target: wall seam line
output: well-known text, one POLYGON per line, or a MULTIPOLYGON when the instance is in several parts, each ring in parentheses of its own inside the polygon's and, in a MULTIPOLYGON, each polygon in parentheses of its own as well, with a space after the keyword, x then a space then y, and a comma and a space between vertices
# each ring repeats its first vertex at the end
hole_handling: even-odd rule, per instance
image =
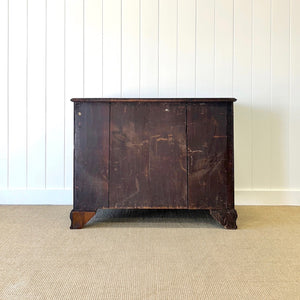
POLYGON ((45 0, 45 142, 45 180, 44 184, 45 186, 45 190, 47 187, 47 119, 48 121, 47 114, 47 91, 48 93, 47 86, 47 76, 48 68, 47 70, 48 64, 47 65, 48 53, 47 49, 48 43, 48 38, 47 34, 48 26, 47 12, 48 8, 48 0, 45 0))
POLYGON ((8 15, 7 22, 7 181, 7 189, 9 189, 9 174, 10 176, 9 169, 9 163, 10 155, 9 151, 10 149, 9 145, 10 141, 9 137, 10 131, 9 125, 10 121, 10 117, 9 115, 10 111, 9 100, 10 99, 9 95, 10 77, 9 79, 10 71, 10 66, 9 61, 10 57, 9 53, 10 47, 10 37, 9 39, 10 29, 9 23, 10 19, 9 16, 10 12, 9 5, 9 0, 7 0, 7 17, 8 15))
POLYGON ((253 123, 254 125, 253 118, 254 120, 253 115, 253 48, 254 50, 253 36, 254 32, 253 27, 253 5, 253 0, 251 0, 251 84, 251 108, 250 112, 251 116, 250 120, 251 140, 251 157, 250 161, 251 169, 251 189, 255 188, 254 187, 253 183, 254 183, 253 167, 254 157, 254 149, 253 144, 254 138, 253 123))
POLYGON ((26 176, 25 180, 26 182, 26 190, 28 187, 28 126, 28 110, 29 112, 28 105, 28 54, 29 50, 28 41, 29 30, 28 19, 29 11, 28 4, 28 0, 26 0, 26 94, 25 98, 26 104, 26 126, 25 124, 26 130, 26 154, 26 164, 25 168, 26 176))
POLYGON ((139 84, 138 88, 139 89, 138 91, 139 97, 140 99, 140 94, 141 78, 141 0, 139 0, 139 84))
POLYGON ((123 0, 120 0, 120 97, 124 96, 123 95, 123 88, 122 84, 123 76, 123 52, 123 29, 122 31, 123 23, 123 0))
POLYGON ((104 33, 103 26, 103 1, 105 0, 102 0, 101 3, 101 31, 102 29, 101 36, 102 41, 101 44, 101 88, 102 90, 101 93, 103 99, 103 88, 104 90, 103 85, 103 47, 104 49, 103 44, 103 31, 104 33))
POLYGON ((271 184, 272 164, 272 153, 271 149, 272 149, 271 145, 273 140, 272 134, 273 132, 272 127, 273 119, 272 121, 273 108, 273 104, 272 79, 273 79, 272 76, 272 19, 273 13, 272 0, 270 0, 270 116, 270 150, 269 148, 270 154, 269 164, 270 166, 270 170, 269 175, 270 173, 269 184, 269 188, 271 188, 271 184))
POLYGON ((213 31, 214 37, 213 35, 214 42, 213 57, 214 55, 213 70, 213 94, 215 98, 216 92, 216 0, 214 0, 214 33, 213 31))
POLYGON ((82 52, 83 50, 82 59, 82 65, 83 69, 82 78, 82 89, 83 99, 85 96, 85 0, 81 0, 83 1, 82 6, 82 19, 83 17, 82 24, 83 24, 82 27, 83 30, 82 35, 82 52))
POLYGON ((231 88, 231 94, 233 98, 234 90, 234 71, 235 63, 234 65, 235 59, 235 2, 236 1, 232 0, 232 74, 231 74, 232 76, 231 81, 232 79, 231 88))
POLYGON ((159 74, 160 66, 159 68, 160 63, 159 50, 160 46, 159 39, 160 41, 160 36, 159 32, 160 28, 160 0, 156 0, 159 2, 157 2, 158 8, 158 26, 157 31, 158 39, 157 37, 158 42, 157 49, 157 55, 158 59, 157 66, 157 95, 159 98, 160 93, 159 78, 159 74))
POLYGON ((178 97, 178 43, 179 27, 179 19, 178 14, 179 14, 178 10, 179 12, 179 0, 177 0, 177 9, 176 16, 177 20, 176 23, 177 27, 176 34, 176 97, 178 97))
POLYGON ((291 11, 292 13, 291 6, 291 0, 289 0, 289 98, 288 121, 289 119, 288 126, 288 179, 289 187, 291 184, 291 152, 290 154, 291 146, 291 117, 292 113, 291 115, 292 91, 292 83, 291 85, 292 79, 291 81, 292 75, 292 62, 291 45, 292 41, 291 28, 291 11))
POLYGON ((65 189, 66 187, 66 0, 64 0, 64 108, 63 106, 64 112, 64 146, 63 144, 64 150, 64 183, 63 185, 65 189))
POLYGON ((195 15, 194 13, 195 29, 195 45, 194 49, 195 53, 194 72, 195 72, 194 77, 194 92, 195 98, 197 95, 197 0, 195 0, 194 5, 195 15))

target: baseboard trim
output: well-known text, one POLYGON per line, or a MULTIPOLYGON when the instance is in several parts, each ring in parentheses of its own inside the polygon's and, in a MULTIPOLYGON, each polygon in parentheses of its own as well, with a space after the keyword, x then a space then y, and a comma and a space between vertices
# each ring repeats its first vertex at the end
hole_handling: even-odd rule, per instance
MULTIPOLYGON (((0 190, 0 205, 72 205, 73 202, 72 197, 72 189, 10 189, 8 190, 0 190)), ((273 205, 277 206, 282 205, 300 206, 300 190, 236 190, 235 195, 235 201, 236 205, 273 205)))
POLYGON ((236 190, 235 195, 235 201, 236 205, 276 205, 274 206, 283 205, 300 206, 300 190, 236 190))
POLYGON ((0 205, 73 205, 72 194, 72 189, 11 189, 9 190, 0 190, 0 205))

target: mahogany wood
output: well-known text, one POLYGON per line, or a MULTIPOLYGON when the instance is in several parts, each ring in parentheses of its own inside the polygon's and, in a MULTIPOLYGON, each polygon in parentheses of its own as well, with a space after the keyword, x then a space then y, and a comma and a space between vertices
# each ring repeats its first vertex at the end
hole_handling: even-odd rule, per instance
POLYGON ((151 99, 135 99, 87 98, 85 99, 72 99, 75 106, 74 115, 74 209, 71 214, 71 228, 82 228, 98 209, 110 208, 137 209, 153 208, 186 209, 209 209, 212 216, 223 226, 228 229, 235 229, 237 216, 234 205, 233 140, 233 98, 201 98, 151 99))
POLYGON ((109 208, 148 208, 155 207, 186 208, 187 204, 186 167, 187 163, 186 154, 186 110, 184 104, 164 103, 141 103, 137 105, 133 103, 119 103, 111 103, 110 148, 110 175, 109 208))
POLYGON ((75 103, 74 114, 74 209, 84 211, 95 211, 99 208, 108 207, 108 179, 109 157, 109 104, 105 103, 75 103))
POLYGON ((96 212, 94 210, 93 212, 87 211, 76 211, 72 210, 70 214, 71 224, 70 230, 71 229, 80 229, 94 216, 96 212))
POLYGON ((227 201, 227 185, 232 182, 227 182, 227 162, 228 158, 227 147, 227 103, 214 103, 208 104, 204 103, 200 105, 194 104, 189 104, 187 108, 187 129, 188 151, 188 190, 189 208, 225 208, 227 201))

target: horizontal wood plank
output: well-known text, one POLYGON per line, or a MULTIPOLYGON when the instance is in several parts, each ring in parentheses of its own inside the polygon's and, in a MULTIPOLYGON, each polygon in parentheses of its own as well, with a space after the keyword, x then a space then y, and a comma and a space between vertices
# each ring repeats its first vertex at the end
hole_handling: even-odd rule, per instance
POLYGON ((164 102, 180 103, 201 102, 234 102, 237 100, 234 98, 74 98, 70 100, 73 102, 112 102, 110 103, 117 102, 157 102, 155 103, 164 102))

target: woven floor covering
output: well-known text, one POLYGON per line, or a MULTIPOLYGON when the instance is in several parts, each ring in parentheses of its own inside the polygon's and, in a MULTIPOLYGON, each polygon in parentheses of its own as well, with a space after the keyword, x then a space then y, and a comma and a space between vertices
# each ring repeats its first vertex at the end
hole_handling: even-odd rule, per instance
POLYGON ((206 211, 119 211, 99 211, 83 230, 70 230, 69 214, 71 206, 0 206, 0 299, 184 299, 300 299, 300 207, 286 207, 238 206, 238 230, 225 230, 214 221, 206 211))

